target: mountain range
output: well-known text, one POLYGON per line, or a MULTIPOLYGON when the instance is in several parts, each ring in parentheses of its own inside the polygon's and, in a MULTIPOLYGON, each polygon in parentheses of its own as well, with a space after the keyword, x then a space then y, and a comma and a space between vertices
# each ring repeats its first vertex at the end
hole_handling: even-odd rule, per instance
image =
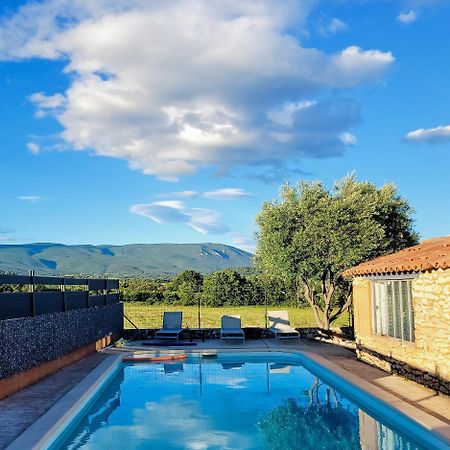
POLYGON ((11 272, 19 274, 27 274, 30 270, 34 270, 36 275, 68 275, 81 274, 85 275, 134 276, 172 276, 186 269, 191 269, 204 273, 230 268, 247 267, 252 265, 252 254, 231 246, 211 243, 193 244, 140 244, 118 245, 67 245, 51 243, 32 243, 34 244, 0 245, 0 272, 11 272))

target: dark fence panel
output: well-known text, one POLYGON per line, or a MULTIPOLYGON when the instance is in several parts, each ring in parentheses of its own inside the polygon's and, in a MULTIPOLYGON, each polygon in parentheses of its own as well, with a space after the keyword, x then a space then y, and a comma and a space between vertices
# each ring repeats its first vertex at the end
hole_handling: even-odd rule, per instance
POLYGON ((9 319, 19 317, 25 317, 33 315, 32 298, 32 294, 28 293, 0 293, 0 320, 5 319, 9 319))
POLYGON ((102 306, 106 304, 106 296, 104 295, 92 295, 94 296, 89 296, 89 307, 100 306, 102 306))
POLYGON ((30 292, 34 290, 33 286, 40 285, 81 286, 88 286, 89 290, 83 291, 54 291, 21 293, 17 292, 12 293, 6 292, 0 292, 0 320, 40 315, 99 306, 111 305, 119 302, 119 295, 116 293, 109 293, 109 291, 119 289, 119 281, 106 279, 83 279, 58 277, 13 275, 8 275, 0 274, 0 284, 29 285, 30 292), (105 291, 102 295, 90 295, 88 291, 105 291))
POLYGON ((66 310, 73 310, 80 309, 88 307, 88 298, 89 296, 87 291, 82 291, 78 292, 64 292, 66 305, 66 310))
POLYGON ((85 285, 86 287, 88 283, 87 279, 82 279, 68 278, 64 278, 64 284, 70 286, 81 285, 85 285))
POLYGON ((61 277, 54 277, 38 276, 34 276, 32 280, 34 284, 51 285, 62 285, 64 279, 61 277))
POLYGON ((62 292, 38 292, 34 293, 35 315, 39 315, 46 314, 53 312, 60 312, 64 311, 64 298, 62 292))
POLYGON ((106 297, 106 302, 108 305, 111 304, 119 302, 119 294, 108 294, 106 297))
POLYGON ((94 279, 89 279, 88 282, 89 290, 102 290, 106 289, 106 280, 94 279))
POLYGON ((119 281, 117 280, 113 280, 107 279, 106 282, 106 289, 110 290, 115 289, 119 289, 119 281))
POLYGON ((0 284, 17 284, 22 285, 27 284, 31 284, 32 277, 31 276, 21 275, 13 275, 1 274, 0 277, 0 284))

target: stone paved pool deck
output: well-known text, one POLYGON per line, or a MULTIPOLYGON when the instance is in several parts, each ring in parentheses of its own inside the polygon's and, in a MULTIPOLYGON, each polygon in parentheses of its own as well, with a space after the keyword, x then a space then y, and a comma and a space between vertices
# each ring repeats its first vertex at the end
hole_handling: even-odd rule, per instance
MULTIPOLYGON (((186 351, 228 351, 232 350, 259 351, 266 349, 270 351, 292 350, 306 352, 309 356, 328 361, 338 367, 342 376, 360 378, 366 383, 366 388, 384 396, 394 404, 396 399, 405 402, 403 408, 406 413, 409 405, 423 412, 423 419, 433 427, 433 417, 445 425, 436 431, 450 442, 450 397, 439 394, 418 384, 395 375, 391 375, 357 360, 354 352, 340 346, 312 341, 290 341, 282 342, 272 339, 263 339, 255 341, 250 340, 243 344, 234 343, 230 345, 214 340, 199 342, 194 347, 186 347, 186 351)), ((164 353, 182 351, 184 347, 158 347, 144 346, 137 340, 125 348, 119 349, 111 348, 89 356, 74 364, 5 399, 0 401, 0 449, 4 449, 15 439, 42 416, 59 400, 64 396, 110 355, 128 351, 164 353)))

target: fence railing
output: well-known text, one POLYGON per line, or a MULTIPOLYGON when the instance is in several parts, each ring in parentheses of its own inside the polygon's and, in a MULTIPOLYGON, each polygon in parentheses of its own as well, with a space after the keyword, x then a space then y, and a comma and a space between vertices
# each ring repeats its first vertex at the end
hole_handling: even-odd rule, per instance
POLYGON ((84 308, 113 304, 119 302, 119 293, 110 291, 119 291, 119 281, 112 279, 94 279, 59 277, 36 276, 32 274, 28 275, 16 275, 0 274, 0 287, 2 291, 0 295, 0 320, 41 315, 56 312, 61 312, 84 308), (5 285, 27 286, 24 292, 4 292, 5 285), (41 286, 59 286, 59 290, 37 290, 41 286), (70 290, 76 286, 78 290, 70 290))
MULTIPOLYGON (((183 314, 183 328, 219 328, 221 323, 221 315, 240 315, 242 327, 249 327, 266 328, 268 324, 267 321, 267 311, 286 310, 288 313, 291 325, 296 328, 309 328, 317 327, 313 312, 311 308, 302 308, 284 304, 274 305, 234 306, 212 307, 200 304, 191 306, 160 304, 149 305, 143 302, 124 302, 124 313, 126 317, 124 321, 124 327, 127 328, 161 328, 163 315, 167 311, 181 311, 183 314)), ((344 313, 333 325, 338 327, 343 326, 349 326, 349 321, 348 314, 344 313)))

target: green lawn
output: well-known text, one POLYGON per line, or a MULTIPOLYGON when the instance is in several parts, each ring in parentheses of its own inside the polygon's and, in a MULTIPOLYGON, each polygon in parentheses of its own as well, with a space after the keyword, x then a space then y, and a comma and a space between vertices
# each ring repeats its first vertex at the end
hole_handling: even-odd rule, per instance
MULTIPOLYGON (((198 320, 197 315, 198 311, 196 306, 184 306, 148 305, 142 302, 124 302, 124 313, 138 328, 161 328, 162 320, 163 311, 183 311, 183 327, 187 327, 194 328, 198 327, 198 320)), ((265 306, 246 306, 244 307, 202 307, 201 312, 201 327, 207 328, 212 327, 220 327, 220 315, 231 314, 241 315, 242 327, 251 326, 265 327, 265 306)), ((304 308, 272 306, 267 308, 270 310, 284 309, 288 310, 292 327, 315 327, 316 325, 311 308, 304 308)), ((348 318, 346 312, 338 320, 333 323, 333 326, 344 326, 348 325, 348 318)), ((124 320, 125 328, 133 328, 133 326, 126 320, 124 320)))

